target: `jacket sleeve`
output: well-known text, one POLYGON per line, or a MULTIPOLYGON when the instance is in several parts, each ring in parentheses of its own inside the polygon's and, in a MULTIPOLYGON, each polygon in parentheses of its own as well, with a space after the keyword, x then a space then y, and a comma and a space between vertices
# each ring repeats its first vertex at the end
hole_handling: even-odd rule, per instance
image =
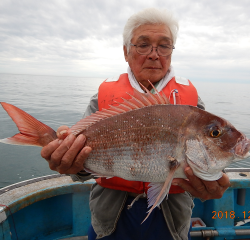
MULTIPOLYGON (((88 116, 97 111, 98 111, 98 94, 96 94, 91 97, 89 105, 88 105, 86 110, 83 116, 83 118, 87 117, 88 116)), ((83 170, 75 174, 70 174, 71 177, 73 181, 79 181, 83 182, 88 180, 92 178, 93 178, 91 174, 86 172, 83 170)))
POLYGON ((83 117, 84 118, 99 110, 98 105, 98 93, 97 93, 91 97, 89 105, 87 107, 87 109, 86 109, 84 114, 83 117))
POLYGON ((198 100, 197 107, 203 110, 205 110, 205 104, 204 103, 198 95, 198 100))

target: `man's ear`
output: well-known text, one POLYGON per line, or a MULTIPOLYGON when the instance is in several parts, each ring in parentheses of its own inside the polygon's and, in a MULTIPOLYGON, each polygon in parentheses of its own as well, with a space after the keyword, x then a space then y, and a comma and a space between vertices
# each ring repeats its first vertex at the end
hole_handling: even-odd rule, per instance
POLYGON ((128 62, 128 57, 127 48, 124 44, 123 49, 124 53, 125 61, 128 62))

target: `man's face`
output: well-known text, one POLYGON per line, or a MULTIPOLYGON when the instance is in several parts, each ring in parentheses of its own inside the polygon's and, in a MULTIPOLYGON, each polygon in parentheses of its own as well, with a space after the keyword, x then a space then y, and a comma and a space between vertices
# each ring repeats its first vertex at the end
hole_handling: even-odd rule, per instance
MULTIPOLYGON (((163 78, 166 74, 170 66, 171 62, 171 55, 167 56, 159 56, 155 48, 153 50, 150 54, 146 55, 141 55, 137 53, 135 46, 131 46, 128 55, 127 53, 127 49, 124 45, 124 51, 125 59, 128 63, 137 81, 141 83, 148 88, 148 79, 153 83, 157 82, 163 78)), ((142 25, 135 29, 131 43, 135 45, 145 43, 150 44, 154 47, 156 47, 161 44, 169 44, 169 39, 172 39, 171 33, 169 29, 166 25, 160 25, 154 24, 156 25, 142 25)))

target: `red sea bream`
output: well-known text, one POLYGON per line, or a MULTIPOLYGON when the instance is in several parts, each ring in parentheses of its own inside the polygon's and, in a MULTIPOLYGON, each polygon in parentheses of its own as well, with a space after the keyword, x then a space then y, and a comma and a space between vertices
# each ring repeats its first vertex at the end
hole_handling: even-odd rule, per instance
MULTIPOLYGON (((133 181, 151 182, 148 196, 150 209, 149 214, 167 195, 173 178, 186 178, 183 170, 188 164, 192 169, 195 175, 204 180, 210 181, 219 179, 222 175, 221 170, 233 162, 249 157, 250 141, 246 136, 234 128, 228 121, 196 107, 184 105, 171 105, 165 96, 160 94, 154 95, 150 93, 142 94, 135 90, 134 95, 129 101, 125 99, 123 103, 109 109, 100 111, 81 120, 67 132, 77 135, 81 133, 87 136, 86 146, 90 146, 93 150, 84 164, 85 170, 97 176, 106 177, 118 177, 133 181)), ((55 132, 49 127, 12 105, 5 103, 1 103, 4 108, 14 121, 19 129, 20 133, 10 138, 2 139, 1 142, 13 144, 44 146, 56 138, 55 132)))

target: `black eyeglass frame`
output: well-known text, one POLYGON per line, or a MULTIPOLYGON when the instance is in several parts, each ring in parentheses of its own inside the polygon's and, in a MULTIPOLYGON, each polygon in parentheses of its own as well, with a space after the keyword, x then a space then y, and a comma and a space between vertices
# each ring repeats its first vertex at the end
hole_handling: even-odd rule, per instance
POLYGON ((148 44, 151 45, 151 50, 149 53, 145 54, 139 53, 137 50, 137 46, 139 46, 131 43, 130 42, 130 46, 135 46, 136 48, 137 53, 141 55, 148 55, 152 53, 153 49, 154 48, 156 48, 157 54, 160 56, 164 56, 165 57, 171 55, 173 51, 174 48, 175 50, 175 46, 173 45, 168 44, 168 46, 169 46, 173 47, 171 48, 172 50, 170 54, 166 55, 160 55, 158 51, 158 47, 160 46, 154 47, 152 45, 153 44, 148 44))

